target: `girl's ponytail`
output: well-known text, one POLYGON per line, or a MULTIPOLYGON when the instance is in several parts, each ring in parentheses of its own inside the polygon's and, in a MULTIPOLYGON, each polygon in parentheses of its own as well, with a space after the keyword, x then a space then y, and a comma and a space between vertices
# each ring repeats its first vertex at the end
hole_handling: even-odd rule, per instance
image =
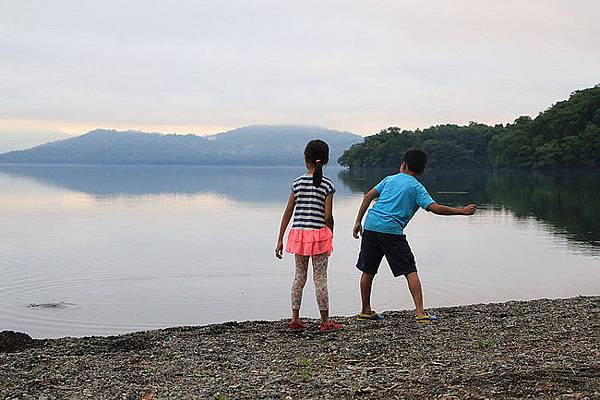
POLYGON ((323 169, 322 160, 318 159, 315 163, 315 169, 313 173, 313 184, 315 187, 319 187, 322 181, 323 175, 323 169))
POLYGON ((323 178, 323 165, 327 164, 329 160, 329 148, 326 142, 318 139, 310 141, 307 145, 304 153, 306 161, 311 164, 315 166, 313 174, 313 185, 318 188, 322 182, 323 178))

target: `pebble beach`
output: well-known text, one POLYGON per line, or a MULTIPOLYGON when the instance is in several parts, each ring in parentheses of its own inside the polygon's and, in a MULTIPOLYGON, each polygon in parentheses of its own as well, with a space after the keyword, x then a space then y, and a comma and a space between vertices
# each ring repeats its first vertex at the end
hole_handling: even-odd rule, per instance
POLYGON ((441 318, 437 323, 415 324, 412 311, 384 311, 385 321, 358 321, 351 317, 335 317, 344 327, 343 331, 325 334, 319 332, 317 320, 307 320, 309 330, 299 333, 287 332, 285 320, 271 321, 228 322, 216 325, 179 327, 107 337, 32 339, 26 333, 0 332, 0 399, 121 399, 125 400, 176 399, 404 399, 412 398, 447 399, 523 398, 600 399, 600 297, 579 297, 462 306, 432 309, 441 318))

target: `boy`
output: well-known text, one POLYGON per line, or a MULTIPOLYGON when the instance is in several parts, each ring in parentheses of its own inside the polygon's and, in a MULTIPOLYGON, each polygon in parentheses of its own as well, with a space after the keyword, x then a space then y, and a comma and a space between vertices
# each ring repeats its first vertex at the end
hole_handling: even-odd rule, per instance
POLYGON ((426 312, 423 307, 423 297, 414 257, 404 234, 403 230, 419 207, 439 215, 473 215, 477 206, 471 204, 463 208, 453 208, 437 204, 430 196, 425 188, 416 178, 422 176, 427 162, 427 154, 421 150, 411 149, 405 153, 400 169, 400 173, 386 177, 365 195, 359 210, 353 230, 353 236, 358 239, 360 233, 362 237, 357 267, 362 272, 360 283, 362 309, 357 318, 361 320, 380 320, 384 318, 371 309, 370 298, 373 280, 384 255, 395 277, 402 275, 406 277, 416 310, 416 322, 424 323, 437 320, 437 317, 426 312), (369 211, 365 220, 364 231, 361 223, 364 215, 372 201, 378 197, 380 198, 369 211))

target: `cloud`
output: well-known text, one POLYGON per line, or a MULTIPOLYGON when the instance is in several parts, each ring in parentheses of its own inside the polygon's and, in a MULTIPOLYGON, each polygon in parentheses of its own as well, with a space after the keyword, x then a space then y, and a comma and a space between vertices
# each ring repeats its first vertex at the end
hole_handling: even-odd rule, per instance
POLYGON ((291 2, 259 1, 129 1, 125 2, 31 1, 5 2, 0 5, 0 57, 0 93, 0 130, 19 120, 35 121, 52 130, 78 126, 128 127, 155 130, 184 127, 203 134, 215 129, 260 123, 302 123, 371 134, 391 124, 413 129, 443 122, 507 122, 522 114, 536 114, 573 90, 597 84, 600 59, 596 41, 600 34, 600 25, 595 22, 600 10, 598 1, 433 1, 422 3, 399 1, 314 1, 291 2))

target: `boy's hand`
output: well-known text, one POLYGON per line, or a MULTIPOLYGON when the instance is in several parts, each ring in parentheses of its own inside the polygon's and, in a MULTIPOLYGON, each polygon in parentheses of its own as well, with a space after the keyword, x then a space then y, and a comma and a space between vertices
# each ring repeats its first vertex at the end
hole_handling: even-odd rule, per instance
POLYGON ((283 257, 283 241, 279 240, 281 241, 278 241, 275 251, 275 255, 278 259, 282 259, 283 257))
POLYGON ((469 204, 463 208, 464 215, 473 215, 476 209, 476 205, 474 204, 469 204))
POLYGON ((362 226, 360 222, 356 222, 353 228, 353 237, 357 239, 359 238, 359 235, 362 236, 362 232, 363 232, 362 226))

